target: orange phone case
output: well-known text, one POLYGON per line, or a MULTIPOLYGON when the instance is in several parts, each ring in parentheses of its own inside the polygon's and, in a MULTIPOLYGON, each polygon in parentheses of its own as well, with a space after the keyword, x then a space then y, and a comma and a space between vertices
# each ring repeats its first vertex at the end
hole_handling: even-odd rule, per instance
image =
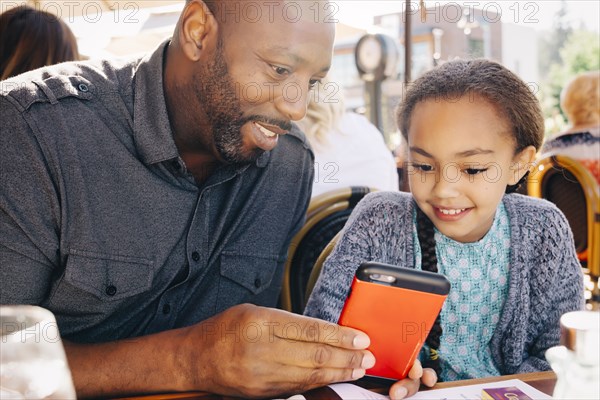
POLYGON ((339 324, 361 330, 369 335, 371 342, 369 349, 375 356, 376 362, 374 367, 366 371, 368 375, 399 380, 406 377, 424 343, 430 330, 438 315, 450 289, 450 284, 443 275, 417 270, 377 263, 364 263, 357 271, 356 276, 368 274, 368 270, 393 276, 396 280, 393 286, 377 282, 360 280, 355 276, 352 284, 351 291, 347 299, 339 319, 339 324))

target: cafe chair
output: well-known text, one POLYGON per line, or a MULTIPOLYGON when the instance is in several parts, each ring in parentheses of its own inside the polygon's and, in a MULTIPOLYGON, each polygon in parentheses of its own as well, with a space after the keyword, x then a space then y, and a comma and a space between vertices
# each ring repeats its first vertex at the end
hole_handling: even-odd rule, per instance
POLYGON ((302 313, 306 304, 306 289, 312 269, 322 252, 335 235, 342 229, 357 203, 367 194, 375 190, 369 187, 355 186, 340 189, 324 193, 312 199, 307 210, 306 221, 302 228, 292 239, 288 251, 287 260, 285 265, 282 290, 280 300, 280 308, 296 313, 302 313))
POLYGON ((326 246, 321 253, 317 259, 309 277, 306 287, 305 294, 305 298, 307 301, 310 296, 323 267, 325 261, 328 257, 332 251, 341 235, 341 232, 338 232, 330 242, 326 246))
POLYGON ((589 170, 576 160, 564 155, 550 155, 539 160, 535 169, 527 181, 527 193, 531 196, 545 199, 554 203, 565 215, 573 233, 578 258, 594 283, 593 296, 592 300, 597 302, 598 288, 597 284, 600 271, 600 190, 597 182, 589 170))

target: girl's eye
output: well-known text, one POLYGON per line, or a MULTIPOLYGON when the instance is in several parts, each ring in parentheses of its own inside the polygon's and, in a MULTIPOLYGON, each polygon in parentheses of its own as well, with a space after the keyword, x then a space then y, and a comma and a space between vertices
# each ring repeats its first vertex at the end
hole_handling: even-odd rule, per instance
POLYGON ((283 67, 278 66, 274 65, 271 66, 275 72, 276 73, 279 75, 287 75, 289 72, 289 70, 283 67))
POLYGON ((488 169, 486 168, 479 169, 477 168, 468 168, 464 170, 465 173, 469 175, 476 175, 486 171, 488 169))
POLYGON ((431 165, 425 164, 421 164, 413 163, 413 167, 423 172, 429 172, 433 171, 433 166, 431 165))
POLYGON ((320 83, 320 80, 316 79, 315 79, 309 81, 309 88, 312 89, 318 84, 320 83))

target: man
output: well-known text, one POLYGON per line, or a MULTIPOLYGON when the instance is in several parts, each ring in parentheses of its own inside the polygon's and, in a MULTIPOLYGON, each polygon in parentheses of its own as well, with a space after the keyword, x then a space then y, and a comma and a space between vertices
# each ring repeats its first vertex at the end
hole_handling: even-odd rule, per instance
MULTIPOLYGON (((257 2, 189 0, 172 37, 147 58, 120 65, 111 62, 66 64, 41 70, 2 83, 0 144, 1 148, 0 245, 1 302, 37 304, 54 311, 62 334, 78 397, 109 396, 143 392, 200 390, 249 397, 298 392, 330 383, 358 379, 374 362, 365 333, 266 307, 275 305, 281 283, 282 267, 291 237, 300 229, 310 196, 313 157, 305 138, 290 122, 304 117, 310 87, 325 76, 330 65, 335 26, 318 19, 312 8, 326 6, 316 2, 257 2)), ((410 392, 416 391, 421 371, 418 364, 410 375, 417 379, 400 383, 410 392)))

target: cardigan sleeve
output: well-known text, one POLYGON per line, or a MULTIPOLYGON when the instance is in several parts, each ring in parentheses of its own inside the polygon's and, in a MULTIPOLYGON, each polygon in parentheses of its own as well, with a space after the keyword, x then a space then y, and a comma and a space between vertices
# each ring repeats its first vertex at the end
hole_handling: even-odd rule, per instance
POLYGON ((559 344, 560 336, 560 318, 564 313, 584 309, 584 293, 582 268, 577 258, 572 233, 566 218, 558 209, 554 208, 544 213, 549 225, 546 230, 547 237, 541 250, 540 263, 537 276, 532 277, 532 307, 531 320, 533 324, 529 329, 528 340, 531 344, 521 364, 513 373, 521 373, 548 370, 551 368, 545 358, 546 350, 559 344), (534 312, 544 309, 543 313, 534 312))
POLYGON ((405 264, 412 254, 412 247, 407 241, 407 237, 412 238, 409 233, 412 226, 412 207, 408 195, 397 192, 376 192, 368 195, 356 206, 342 231, 341 237, 326 261, 307 304, 304 314, 331 322, 336 324, 348 294, 356 270, 364 261, 375 261, 399 265, 405 264))

